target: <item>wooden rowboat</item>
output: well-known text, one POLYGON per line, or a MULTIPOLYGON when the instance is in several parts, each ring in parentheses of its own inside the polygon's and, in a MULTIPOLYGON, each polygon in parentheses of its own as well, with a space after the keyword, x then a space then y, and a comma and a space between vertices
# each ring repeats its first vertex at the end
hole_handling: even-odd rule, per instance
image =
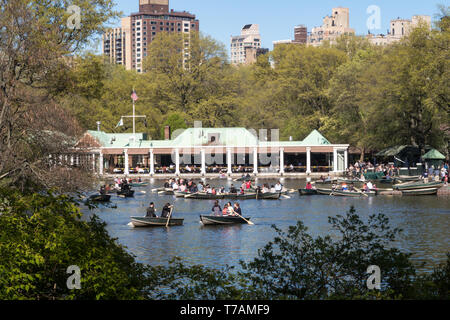
POLYGON ((195 193, 192 193, 185 195, 186 200, 187 199, 206 200, 217 200, 224 199, 224 195, 223 194, 219 195, 215 194, 211 194, 203 192, 199 192, 195 193))
POLYGON ((326 188, 316 188, 317 193, 323 195, 329 195, 334 191, 330 188, 328 189, 326 188))
POLYGON ((134 195, 135 191, 133 190, 125 190, 123 191, 117 191, 117 195, 119 196, 126 197, 134 197, 134 195))
POLYGON ((174 195, 178 198, 183 198, 187 195, 192 194, 188 192, 174 191, 174 195))
MULTIPOLYGON (((204 215, 200 215, 200 219, 202 224, 205 225, 222 225, 243 224, 248 224, 245 220, 240 217, 236 216, 224 216, 204 215)), ((244 218, 249 221, 252 218, 248 217, 250 218, 244 218)))
POLYGON ((300 189, 298 190, 300 195, 304 196, 317 195, 318 193, 316 189, 300 189))
POLYGON ((147 182, 143 182, 139 183, 131 183, 130 186, 133 187, 144 187, 149 185, 149 183, 147 182))
POLYGON ((175 193, 175 191, 173 189, 169 188, 165 188, 164 190, 160 191, 158 191, 158 194, 161 195, 174 195, 175 193))
POLYGON ((258 193, 256 197, 256 199, 261 200, 276 200, 280 199, 281 195, 281 192, 277 193, 268 192, 264 193, 258 193))
POLYGON ((365 192, 347 191, 336 190, 331 193, 335 196, 339 196, 356 197, 360 197, 365 195, 370 196, 374 196, 378 193, 375 191, 365 192))
POLYGON ((438 188, 427 188, 425 189, 420 189, 406 190, 402 190, 402 195, 405 196, 413 196, 432 195, 436 195, 438 191, 438 188))
MULTIPOLYGON (((131 217, 131 224, 135 227, 165 227, 167 224, 168 218, 144 217, 131 217)), ((169 225, 170 226, 179 226, 183 225, 184 219, 180 219, 170 218, 169 225)))
POLYGON ((93 195, 89 197, 89 201, 94 202, 109 202, 111 198, 111 195, 105 195, 99 194, 97 195, 93 195))
POLYGON ((419 181, 421 178, 420 174, 419 176, 400 176, 394 177, 398 180, 405 181, 403 182, 412 181, 419 181))
POLYGON ((398 185, 394 185, 393 188, 400 191, 409 190, 433 188, 441 188, 443 185, 443 183, 439 181, 435 181, 427 183, 419 182, 411 183, 398 185))

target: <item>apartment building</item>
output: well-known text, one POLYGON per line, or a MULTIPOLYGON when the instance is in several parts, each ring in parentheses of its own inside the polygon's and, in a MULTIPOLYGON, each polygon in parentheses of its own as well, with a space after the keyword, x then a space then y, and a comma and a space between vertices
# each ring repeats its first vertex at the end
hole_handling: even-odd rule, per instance
POLYGON ((328 41, 334 43, 338 37, 342 35, 349 34, 355 34, 355 30, 352 28, 350 28, 349 15, 349 8, 338 7, 332 9, 332 14, 323 18, 322 26, 313 28, 309 36, 307 41, 308 45, 315 46, 320 46, 324 41, 328 41))
POLYGON ((256 51, 250 50, 253 49, 257 50, 261 48, 261 37, 258 24, 248 24, 243 27, 239 36, 231 36, 231 62, 233 65, 248 64, 253 58, 256 51), (246 54, 249 53, 249 56, 246 54))
POLYGON ((418 26, 423 23, 429 26, 431 30, 431 16, 423 15, 416 15, 409 19, 403 19, 399 18, 391 20, 389 29, 387 35, 379 34, 380 35, 368 34, 367 39, 373 44, 380 46, 383 46, 395 43, 399 41, 411 33, 412 30, 418 26))
POLYGON ((159 33, 163 32, 188 34, 192 31, 199 31, 199 20, 197 20, 195 15, 185 11, 179 12, 169 8, 169 0, 139 0, 139 12, 131 14, 130 16, 122 19, 120 28, 114 28, 107 31, 103 36, 103 52, 109 59, 111 63, 121 64, 125 66, 127 70, 133 69, 139 72, 143 72, 143 62, 149 51, 149 47, 151 43, 159 33))

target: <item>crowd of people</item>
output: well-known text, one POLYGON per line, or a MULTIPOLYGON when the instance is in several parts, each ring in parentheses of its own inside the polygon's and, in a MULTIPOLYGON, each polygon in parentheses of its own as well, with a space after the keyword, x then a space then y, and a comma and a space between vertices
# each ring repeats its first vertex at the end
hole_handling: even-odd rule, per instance
POLYGON ((267 183, 261 186, 254 186, 251 180, 246 180, 242 182, 240 186, 236 186, 232 183, 227 193, 224 187, 214 187, 201 181, 197 183, 192 179, 174 178, 165 181, 164 188, 169 189, 176 191, 190 193, 196 193, 201 192, 209 194, 217 195, 229 193, 234 194, 244 194, 249 191, 263 193, 273 193, 282 192, 283 186, 279 181, 274 185, 269 186, 267 183))

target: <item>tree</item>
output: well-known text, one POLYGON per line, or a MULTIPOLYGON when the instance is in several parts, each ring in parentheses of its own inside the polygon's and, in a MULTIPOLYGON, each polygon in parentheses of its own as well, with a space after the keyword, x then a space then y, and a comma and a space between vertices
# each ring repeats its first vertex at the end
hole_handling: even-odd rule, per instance
POLYGON ((368 296, 369 292, 366 284, 368 276, 367 268, 372 265, 378 265, 383 272, 383 283, 381 294, 385 297, 406 297, 410 294, 411 286, 410 279, 416 274, 409 260, 409 255, 392 248, 388 248, 388 244, 396 239, 401 230, 390 228, 387 217, 381 214, 370 216, 367 223, 363 222, 355 212, 353 207, 346 216, 329 217, 329 221, 333 230, 337 232, 337 237, 326 236, 314 238, 307 233, 307 229, 302 222, 298 222, 296 226, 291 227, 285 232, 273 226, 278 235, 274 240, 258 251, 258 256, 252 261, 248 263, 242 263, 244 270, 244 275, 250 279, 249 288, 253 288, 252 294, 261 299, 349 299, 368 296))
MULTIPOLYGON (((80 28, 72 29, 68 23, 71 14, 66 11, 67 1, 59 0, 48 1, 26 0, 8 1, 0 1, 0 77, 0 182, 18 186, 22 189, 30 188, 49 187, 53 185, 52 180, 63 181, 58 173, 70 176, 74 171, 60 167, 55 168, 49 160, 49 155, 62 153, 70 144, 70 137, 74 137, 79 131, 76 122, 59 107, 53 96, 55 88, 49 89, 55 82, 55 75, 68 68, 70 61, 70 54, 83 47, 91 37, 101 32, 103 23, 118 14, 112 8, 113 4, 112 0, 78 0, 71 3, 80 7, 82 16, 80 28)), ((74 185, 72 181, 63 188, 69 188, 74 185)))

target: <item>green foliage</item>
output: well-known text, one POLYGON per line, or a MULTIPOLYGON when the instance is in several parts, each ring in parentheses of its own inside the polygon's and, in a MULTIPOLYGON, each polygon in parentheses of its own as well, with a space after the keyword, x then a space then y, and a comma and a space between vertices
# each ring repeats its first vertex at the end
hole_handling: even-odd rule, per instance
POLYGON ((100 59, 90 56, 79 58, 80 67, 74 68, 75 92, 83 95, 81 107, 78 98, 71 108, 77 115, 85 128, 95 128, 95 122, 102 119, 105 129, 113 130, 120 116, 130 111, 129 93, 134 85, 141 99, 137 104, 140 112, 149 116, 149 128, 139 125, 139 131, 149 132, 152 138, 162 138, 163 124, 173 124, 175 130, 184 126, 180 119, 173 119, 177 113, 187 126, 192 126, 194 120, 202 121, 204 126, 219 127, 279 128, 282 138, 302 139, 314 129, 319 130, 334 143, 350 143, 363 151, 382 149, 393 144, 412 144, 422 147, 427 144, 446 152, 448 137, 442 133, 448 123, 449 88, 447 84, 449 68, 449 47, 448 8, 441 6, 436 29, 430 31, 424 25, 417 28, 401 42, 384 48, 373 46, 366 38, 348 35, 340 37, 335 44, 327 44, 317 48, 298 45, 279 45, 269 54, 258 57, 257 62, 250 66, 233 67, 228 64, 224 46, 211 38, 194 32, 189 35, 162 33, 151 43, 144 64, 145 74, 139 74, 114 66, 99 67, 100 59))
POLYGON ((175 258, 168 266, 147 266, 136 262, 133 256, 108 235, 105 224, 95 216, 88 221, 83 221, 77 202, 66 196, 55 196, 51 194, 36 194, 25 196, 17 192, 0 190, 0 299, 12 300, 19 299, 59 300, 64 299, 187 299, 191 300, 206 299, 413 299, 450 299, 450 254, 446 263, 429 275, 417 276, 407 254, 391 247, 401 230, 390 228, 388 219, 383 215, 370 216, 365 224, 352 209, 347 215, 328 218, 335 235, 313 238, 301 222, 291 227, 285 232, 274 227, 278 234, 275 239, 258 252, 258 256, 251 262, 241 262, 243 271, 235 271, 232 267, 210 268, 200 265, 190 266, 175 258), (368 276, 366 272, 368 265, 377 265, 382 269, 382 291, 369 291, 366 286, 368 276), (66 285, 69 275, 66 271, 72 264, 81 268, 81 290, 69 290, 66 285))
POLYGON ((258 252, 258 257, 249 263, 243 263, 245 274, 252 281, 249 287, 253 288, 255 297, 271 299, 351 299, 364 296, 369 294, 366 283, 368 277, 367 268, 372 265, 378 265, 382 271, 383 288, 379 293, 385 298, 394 298, 400 295, 404 297, 408 296, 410 289, 410 279, 414 274, 414 268, 408 260, 409 256, 395 249, 388 249, 388 244, 395 240, 400 230, 389 228, 388 219, 383 215, 370 216, 366 224, 362 221, 352 208, 346 215, 329 218, 329 222, 336 233, 336 237, 327 236, 314 238, 307 233, 307 229, 301 221, 295 226, 290 227, 286 233, 274 226, 279 236, 258 252))
POLYGON ((40 195, 22 196, 18 193, 2 192, 0 211, 0 299, 138 299, 143 297, 143 288, 145 281, 145 268, 135 262, 133 257, 109 237, 105 229, 105 224, 94 216, 88 223, 80 220, 81 214, 75 202, 66 196, 40 195), (72 265, 78 265, 81 270, 81 290, 69 290, 66 285, 67 278, 66 269, 72 265))

